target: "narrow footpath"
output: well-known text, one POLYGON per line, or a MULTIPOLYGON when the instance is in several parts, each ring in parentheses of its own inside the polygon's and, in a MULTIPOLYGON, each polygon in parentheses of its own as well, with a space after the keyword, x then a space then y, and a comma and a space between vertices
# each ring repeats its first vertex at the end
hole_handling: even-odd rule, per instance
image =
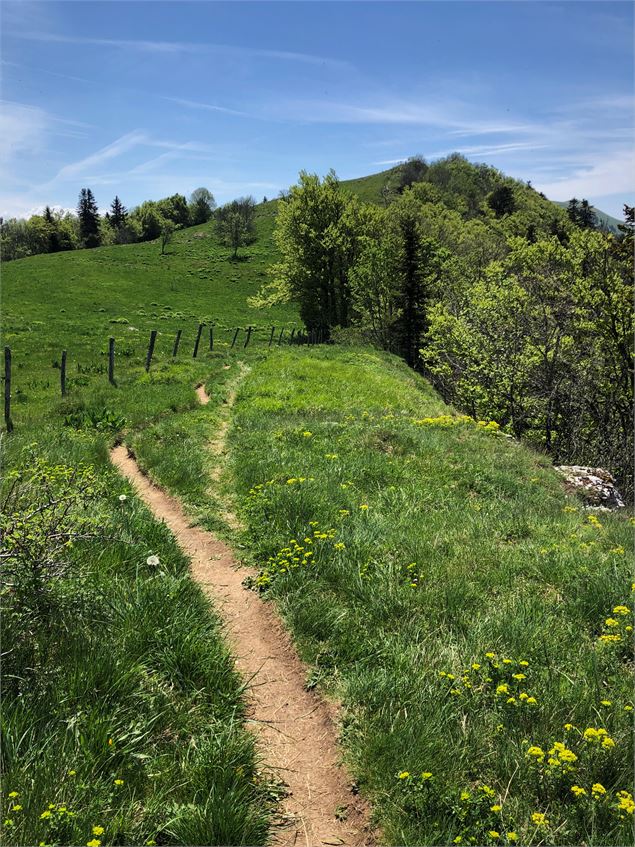
MULTIPOLYGON (((191 561, 191 574, 210 597, 226 625, 226 635, 237 669, 247 684, 248 720, 257 733, 259 750, 267 767, 287 785, 288 795, 282 802, 285 825, 274 829, 275 844, 284 846, 353 845, 359 847, 373 843, 368 824, 367 808, 359 796, 352 793, 349 778, 340 760, 331 708, 316 692, 305 690, 307 669, 301 662, 273 606, 242 586, 243 579, 253 571, 238 565, 229 547, 211 533, 192 524, 178 501, 150 482, 141 471, 125 446, 117 446, 111 452, 111 461, 129 481, 157 519, 164 522, 191 561)), ((224 451, 224 440, 232 397, 225 407, 225 416, 213 445, 219 453, 224 451)), ((206 403, 205 389, 197 388, 199 399, 206 403)))

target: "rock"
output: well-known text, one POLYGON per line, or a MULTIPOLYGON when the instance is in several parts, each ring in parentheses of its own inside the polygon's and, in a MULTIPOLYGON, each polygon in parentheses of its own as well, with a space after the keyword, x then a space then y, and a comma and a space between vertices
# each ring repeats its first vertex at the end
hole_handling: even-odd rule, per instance
POLYGON ((581 496, 590 507, 599 510, 612 510, 625 507, 625 503, 615 485, 615 479, 609 472, 601 468, 594 468, 593 467, 575 466, 555 466, 555 470, 565 477, 565 485, 569 493, 575 493, 581 496))

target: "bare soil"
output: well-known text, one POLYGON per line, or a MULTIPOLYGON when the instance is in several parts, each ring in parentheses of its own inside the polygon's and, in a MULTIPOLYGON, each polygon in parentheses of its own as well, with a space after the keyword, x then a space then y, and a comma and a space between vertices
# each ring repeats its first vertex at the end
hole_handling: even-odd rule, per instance
MULTIPOLYGON (((257 733, 259 750, 268 768, 286 785, 288 794, 283 801, 282 825, 275 832, 275 842, 280 845, 367 845, 373 843, 368 821, 368 809, 360 797, 353 794, 349 776, 341 763, 336 737, 336 707, 326 702, 315 692, 306 690, 307 669, 300 660, 288 634, 272 606, 241 584, 251 571, 238 565, 229 547, 211 533, 191 524, 179 502, 149 481, 124 446, 117 446, 111 452, 111 461, 129 481, 157 518, 164 521, 190 559, 192 575, 214 602, 226 625, 226 635, 238 670, 247 684, 248 719, 257 733)), ((226 417, 211 447, 218 454, 224 453, 227 422, 226 417)), ((204 403, 208 399, 202 386, 196 389, 200 399, 204 403)), ((229 396, 227 409, 234 399, 229 396)))

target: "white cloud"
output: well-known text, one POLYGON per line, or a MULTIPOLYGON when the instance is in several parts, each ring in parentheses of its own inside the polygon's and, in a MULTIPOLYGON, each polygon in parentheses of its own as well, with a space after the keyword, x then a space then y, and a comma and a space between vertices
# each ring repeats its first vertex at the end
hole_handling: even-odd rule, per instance
POLYGON ((2 133, 0 141, 0 162, 4 169, 16 156, 38 152, 42 147, 49 122, 48 115, 43 109, 9 101, 1 101, 0 112, 2 120, 2 133))
POLYGON ((147 53, 166 54, 205 54, 214 53, 243 58, 247 57, 297 62, 306 64, 323 66, 343 70, 351 67, 349 62, 336 59, 298 52, 257 48, 235 45, 198 42, 180 42, 126 39, 112 39, 82 36, 72 36, 59 33, 31 31, 10 33, 15 37, 27 40, 49 43, 70 43, 90 46, 109 47, 147 53))
POLYGON ((184 107, 198 110, 209 111, 244 117, 251 117, 248 113, 241 111, 229 108, 202 102, 185 99, 169 97, 165 97, 163 99, 175 103, 184 107))
POLYGON ((567 200, 574 196, 591 200, 600 196, 635 192, 635 150, 631 149, 621 151, 615 154, 603 156, 598 160, 576 169, 568 176, 535 183, 535 187, 554 200, 567 200))

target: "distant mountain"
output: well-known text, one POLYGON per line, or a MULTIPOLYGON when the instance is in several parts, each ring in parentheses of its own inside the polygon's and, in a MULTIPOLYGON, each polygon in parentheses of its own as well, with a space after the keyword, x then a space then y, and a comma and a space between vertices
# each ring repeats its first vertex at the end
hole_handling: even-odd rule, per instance
MULTIPOLYGON (((624 222, 592 206, 592 208, 597 218, 598 222, 602 228, 605 228, 614 233, 619 233, 618 225, 624 222)), ((557 205, 566 209, 569 201, 552 201, 557 205)))
MULTIPOLYGON (((462 195, 473 210, 476 203, 483 200, 488 192, 502 183, 512 186, 521 206, 528 204, 542 215, 548 215, 552 204, 565 211, 569 201, 549 201, 524 183, 506 176, 492 167, 482 164, 472 163, 455 154, 447 159, 431 163, 421 181, 430 182, 442 192, 446 203, 449 199, 458 200, 462 195), (463 179, 456 179, 456 170, 462 172, 463 179), (457 167, 448 167, 446 163, 453 161, 457 167), (543 202, 536 205, 535 198, 540 198, 543 202), (455 195, 451 199, 448 195, 455 195)), ((359 178, 341 181, 343 185, 364 201, 384 205, 387 201, 386 188, 395 183, 399 173, 400 166, 398 165, 387 170, 359 178)), ((592 206, 600 226, 614 233, 619 233, 618 226, 622 221, 592 206)))

